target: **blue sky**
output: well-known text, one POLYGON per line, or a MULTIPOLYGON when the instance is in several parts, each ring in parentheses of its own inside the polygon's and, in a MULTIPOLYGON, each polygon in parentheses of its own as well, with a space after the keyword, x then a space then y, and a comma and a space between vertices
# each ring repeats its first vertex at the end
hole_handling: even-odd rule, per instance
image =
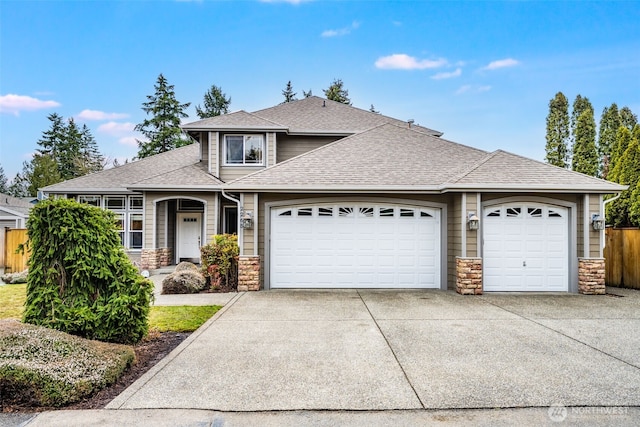
POLYGON ((121 159, 136 156, 134 125, 146 118, 141 106, 161 72, 174 87, 179 102, 191 102, 188 121, 196 120, 195 107, 214 83, 232 98, 231 109, 252 111, 280 103, 287 80, 291 80, 298 96, 310 89, 320 97, 335 77, 343 80, 354 106, 367 110, 372 103, 381 113, 440 130, 447 139, 490 151, 501 149, 540 160, 544 159, 545 123, 549 100, 560 90, 572 101, 578 93, 589 98, 595 107, 597 122, 603 108, 613 102, 640 112, 640 1, 598 2, 293 1, 0 1, 0 162, 10 180, 37 148, 37 141, 49 126, 48 115, 54 112, 88 125, 106 156, 121 159))

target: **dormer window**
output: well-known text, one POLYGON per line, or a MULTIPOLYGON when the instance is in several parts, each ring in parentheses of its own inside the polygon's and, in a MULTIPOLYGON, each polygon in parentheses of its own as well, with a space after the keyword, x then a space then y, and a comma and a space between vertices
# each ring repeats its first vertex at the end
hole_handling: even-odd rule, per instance
POLYGON ((225 140, 224 144, 225 150, 225 165, 263 165, 264 141, 263 135, 225 135, 225 140))

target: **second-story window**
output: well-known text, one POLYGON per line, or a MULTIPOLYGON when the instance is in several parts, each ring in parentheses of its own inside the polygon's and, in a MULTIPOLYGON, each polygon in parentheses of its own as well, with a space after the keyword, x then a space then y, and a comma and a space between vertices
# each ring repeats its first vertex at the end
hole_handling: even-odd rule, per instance
POLYGON ((263 165, 264 139, 262 135, 225 135, 225 164, 230 165, 263 165))

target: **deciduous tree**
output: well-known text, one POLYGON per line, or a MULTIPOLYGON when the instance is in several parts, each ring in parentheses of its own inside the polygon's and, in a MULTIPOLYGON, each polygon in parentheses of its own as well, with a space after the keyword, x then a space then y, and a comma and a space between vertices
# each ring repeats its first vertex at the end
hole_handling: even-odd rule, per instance
POLYGON ((205 93, 203 103, 205 107, 201 108, 200 105, 196 106, 196 112, 200 119, 213 117, 228 113, 231 100, 222 90, 222 88, 215 85, 212 85, 210 89, 205 93))
POLYGON ((183 136, 180 126, 180 119, 188 117, 184 110, 189 107, 190 103, 181 104, 176 99, 173 85, 169 85, 166 78, 160 74, 154 87, 156 93, 147 96, 147 101, 142 104, 142 110, 151 117, 136 125, 135 130, 141 132, 148 140, 137 140, 139 149, 136 158, 143 158, 164 152, 193 143, 191 139, 183 136))
POLYGON ((568 152, 569 130, 568 100, 562 92, 558 92, 549 103, 549 112, 546 121, 546 148, 545 146, 546 155, 545 159, 547 163, 564 168, 568 168, 568 160, 569 156, 568 152))

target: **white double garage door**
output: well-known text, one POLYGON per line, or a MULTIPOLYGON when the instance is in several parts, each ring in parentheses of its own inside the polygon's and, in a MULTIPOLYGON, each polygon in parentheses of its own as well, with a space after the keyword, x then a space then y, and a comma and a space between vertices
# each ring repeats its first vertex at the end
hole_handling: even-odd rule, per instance
MULTIPOLYGON (((343 203, 280 207, 270 208, 269 280, 271 288, 440 288, 442 275, 441 209, 436 208, 369 203, 343 203)), ((482 223, 484 239, 483 256, 483 281, 485 291, 566 291, 568 287, 568 209, 535 204, 510 204, 485 208, 482 223)))

